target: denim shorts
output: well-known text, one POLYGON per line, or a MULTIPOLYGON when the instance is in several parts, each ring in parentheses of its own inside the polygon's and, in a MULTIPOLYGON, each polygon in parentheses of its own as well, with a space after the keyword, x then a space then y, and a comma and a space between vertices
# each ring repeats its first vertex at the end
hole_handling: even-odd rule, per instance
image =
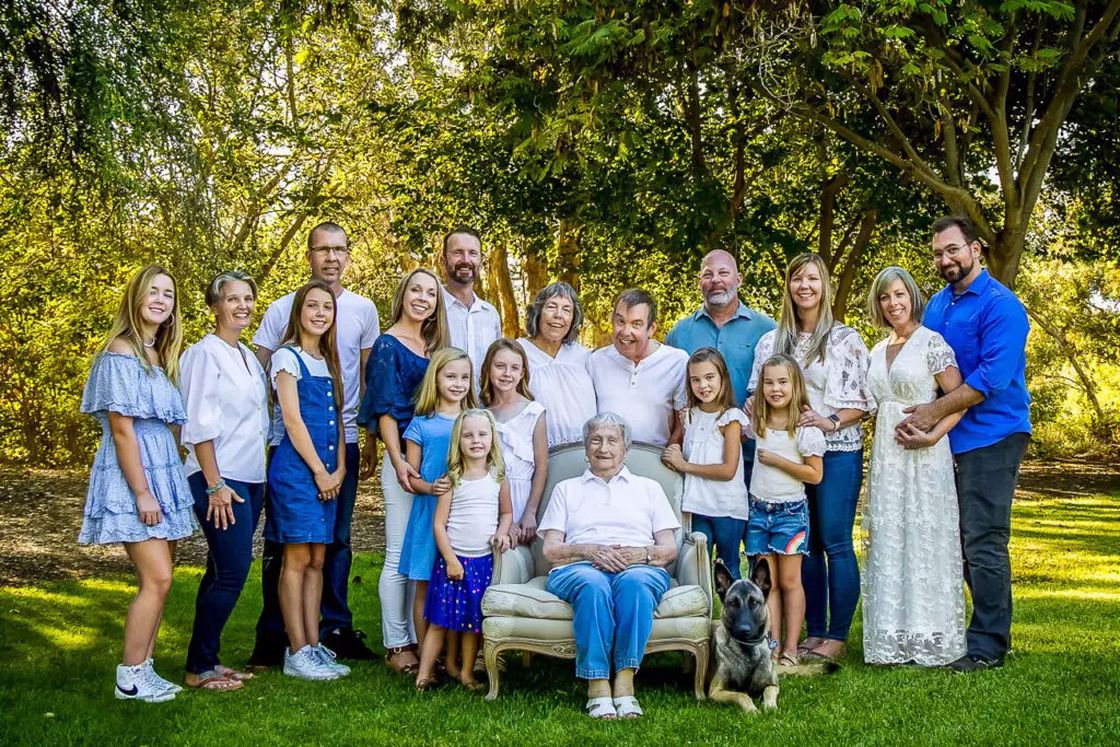
POLYGON ((751 496, 749 503, 749 516, 746 534, 746 553, 752 556, 769 554, 790 555, 798 554, 808 555, 809 516, 806 499, 787 502, 771 502, 763 501, 751 496))

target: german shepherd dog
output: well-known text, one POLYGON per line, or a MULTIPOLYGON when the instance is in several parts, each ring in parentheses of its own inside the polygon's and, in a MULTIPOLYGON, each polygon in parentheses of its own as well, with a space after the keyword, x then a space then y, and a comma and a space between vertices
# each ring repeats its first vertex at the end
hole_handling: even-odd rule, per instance
POLYGON ((749 579, 734 580, 726 566, 718 559, 715 564, 715 588, 723 606, 721 618, 713 622, 711 652, 716 661, 707 694, 715 702, 737 704, 745 713, 756 713, 758 709, 752 699, 761 695, 763 708, 769 710, 776 709, 779 690, 778 676, 769 645, 770 622, 766 600, 772 585, 769 564, 763 559, 754 563, 749 579))
POLYGON ((779 690, 779 671, 783 675, 821 675, 837 671, 838 665, 832 662, 816 661, 791 667, 778 667, 774 663, 770 646, 770 622, 766 601, 772 585, 769 563, 763 558, 758 558, 753 563, 749 579, 734 580, 726 566, 718 560, 715 565, 715 588, 724 608, 720 619, 713 622, 711 653, 715 659, 708 694, 712 701, 737 704, 746 713, 758 712, 752 698, 762 697, 762 707, 767 710, 776 709, 779 690))

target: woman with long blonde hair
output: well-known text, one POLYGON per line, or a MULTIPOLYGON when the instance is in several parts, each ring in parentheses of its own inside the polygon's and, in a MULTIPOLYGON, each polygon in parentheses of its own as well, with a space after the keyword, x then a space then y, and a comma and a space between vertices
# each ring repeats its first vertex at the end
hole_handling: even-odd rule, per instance
POLYGON ((415 674, 418 664, 416 633, 411 622, 407 575, 398 572, 400 557, 413 498, 411 480, 420 476, 406 458, 403 435, 413 419, 416 394, 433 354, 448 345, 448 332, 443 298, 438 279, 430 270, 419 268, 407 274, 398 284, 391 307, 392 324, 374 343, 366 370, 366 388, 358 417, 359 425, 367 429, 367 447, 374 449, 377 437, 385 446, 381 469, 381 483, 385 512, 386 551, 378 587, 383 638, 387 666, 396 673, 415 674))
POLYGON ((123 658, 116 672, 115 697, 153 702, 170 701, 181 688, 155 674, 152 657, 171 578, 175 542, 194 533, 193 500, 180 460, 178 446, 168 426, 185 424, 186 413, 178 385, 178 360, 183 336, 174 278, 166 269, 152 264, 139 270, 129 281, 108 336, 95 359, 83 392, 81 411, 93 415, 102 425, 102 440, 94 458, 79 539, 80 544, 122 544, 136 570, 139 587, 125 617, 123 658))
POLYGON ((775 353, 790 355, 802 368, 810 405, 801 413, 799 425, 817 427, 825 433, 827 448, 823 461, 823 480, 807 487, 810 521, 809 554, 802 566, 802 583, 805 591, 807 636, 798 649, 799 655, 837 660, 846 654, 846 643, 861 590, 852 534, 862 479, 862 437, 860 423, 871 408, 867 387, 868 351, 857 331, 835 320, 828 267, 818 254, 804 253, 792 259, 786 272, 781 315, 777 327, 759 340, 748 390, 757 388, 762 363, 775 353))

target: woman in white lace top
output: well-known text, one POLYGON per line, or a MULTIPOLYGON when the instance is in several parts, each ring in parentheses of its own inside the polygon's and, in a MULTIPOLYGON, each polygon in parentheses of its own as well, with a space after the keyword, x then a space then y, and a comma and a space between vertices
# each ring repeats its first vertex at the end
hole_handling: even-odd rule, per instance
POLYGON ((904 448, 895 440, 895 430, 908 407, 928 402, 962 384, 953 350, 938 333, 920 325, 924 302, 912 277, 899 267, 889 267, 880 272, 872 286, 867 303, 870 318, 891 333, 872 349, 868 382, 877 412, 863 528, 871 537, 865 566, 863 618, 864 656, 867 663, 886 664, 913 663, 932 667, 948 663, 965 654, 965 611, 958 512, 952 457, 946 435, 961 417, 961 412, 942 419, 930 433, 914 431, 917 448, 904 448))
POLYGON ((852 533, 862 480, 862 437, 860 423, 871 408, 867 387, 868 350, 856 330, 834 320, 828 270, 821 256, 809 252, 795 257, 787 269, 779 327, 763 336, 758 343, 748 390, 756 389, 761 363, 777 352, 791 355, 802 366, 811 408, 803 414, 799 425, 820 427, 826 438, 823 477, 819 485, 807 487, 810 517, 809 554, 802 565, 802 583, 806 597, 806 626, 808 635, 799 648, 800 655, 834 660, 842 658, 861 589, 852 533))

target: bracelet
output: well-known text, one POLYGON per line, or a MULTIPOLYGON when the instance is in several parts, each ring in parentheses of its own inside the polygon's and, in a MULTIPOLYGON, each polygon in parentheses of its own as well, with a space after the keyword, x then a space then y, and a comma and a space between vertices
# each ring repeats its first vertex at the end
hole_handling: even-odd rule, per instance
POLYGON ((224 479, 220 479, 213 487, 208 487, 205 491, 207 496, 212 495, 217 492, 223 488, 227 487, 226 483, 224 479))

